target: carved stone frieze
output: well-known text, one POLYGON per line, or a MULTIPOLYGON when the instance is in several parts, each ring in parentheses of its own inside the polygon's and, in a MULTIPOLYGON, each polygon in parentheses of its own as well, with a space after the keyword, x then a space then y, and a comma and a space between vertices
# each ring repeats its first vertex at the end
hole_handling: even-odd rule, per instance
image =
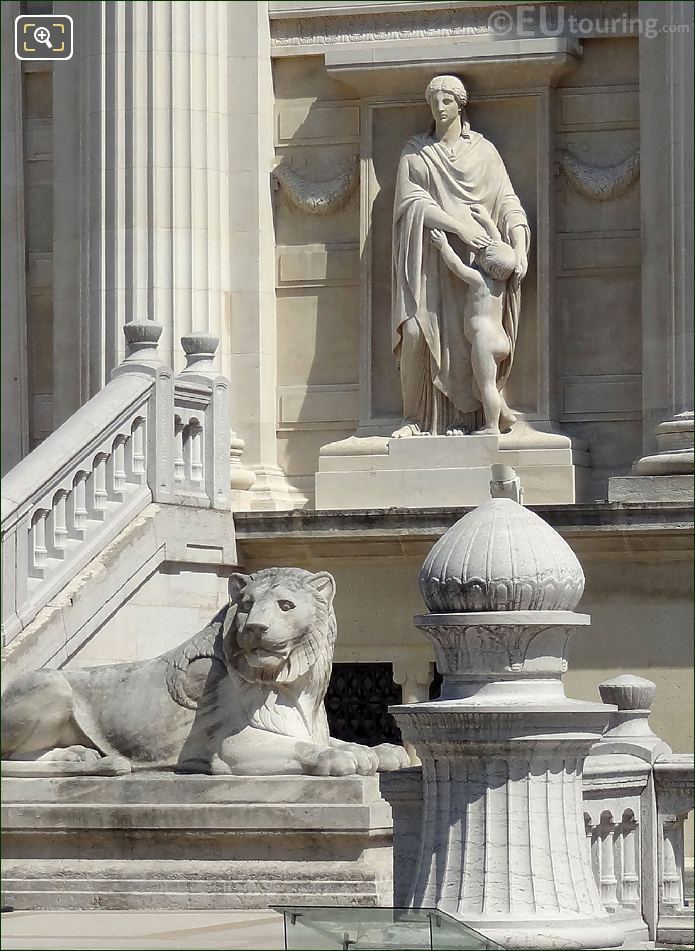
POLYGON ((347 169, 339 176, 326 181, 316 182, 310 181, 301 176, 288 165, 280 164, 273 171, 273 175, 286 199, 291 205, 308 214, 315 215, 325 215, 333 213, 345 205, 354 193, 359 182, 359 160, 355 155, 347 169))
POLYGON ((438 667, 442 673, 452 673, 463 670, 491 673, 524 673, 530 676, 547 675, 559 675, 565 672, 567 665, 564 655, 571 632, 570 626, 526 626, 512 628, 508 625, 484 625, 466 628, 464 633, 454 626, 439 626, 427 625, 426 632, 434 646, 438 667))
MULTIPOLYGON (((513 4, 502 6, 452 4, 431 10, 401 10, 294 17, 280 15, 271 19, 271 42, 275 48, 323 46, 339 44, 414 40, 426 38, 470 37, 516 38, 518 18, 513 4)), ((596 2, 563 4, 561 11, 555 4, 541 4, 524 6, 523 30, 542 35, 572 35, 572 22, 615 23, 614 33, 629 35, 634 29, 631 23, 637 15, 637 3, 632 0, 625 2, 611 4, 596 2)))
POLYGON ((593 201, 602 202, 613 200, 624 195, 637 180, 640 173, 640 163, 639 150, 623 161, 607 166, 596 165, 585 162, 564 149, 560 155, 559 168, 567 180, 579 194, 593 201))

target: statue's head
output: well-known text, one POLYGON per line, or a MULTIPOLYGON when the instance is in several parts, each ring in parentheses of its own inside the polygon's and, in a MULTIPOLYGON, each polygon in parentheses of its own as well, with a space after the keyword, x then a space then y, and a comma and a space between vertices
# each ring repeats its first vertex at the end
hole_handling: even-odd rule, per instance
POLYGON ((224 631, 228 641, 226 648, 232 665, 245 681, 260 683, 291 683, 315 667, 327 687, 336 635, 336 625, 333 603, 336 582, 328 572, 313 573, 302 569, 285 567, 274 567, 260 570, 250 575, 232 574, 229 580, 230 608, 225 618, 224 631))
POLYGON ((512 274, 516 265, 516 256, 511 246, 500 240, 495 240, 476 253, 475 259, 480 268, 496 280, 507 280, 512 274))
POLYGON ((468 93, 463 83, 458 77, 451 75, 438 75, 433 78, 428 85, 425 92, 425 98, 434 115, 435 98, 439 99, 436 94, 449 94, 455 101, 457 105, 457 111, 460 113, 467 103, 468 99, 468 93))

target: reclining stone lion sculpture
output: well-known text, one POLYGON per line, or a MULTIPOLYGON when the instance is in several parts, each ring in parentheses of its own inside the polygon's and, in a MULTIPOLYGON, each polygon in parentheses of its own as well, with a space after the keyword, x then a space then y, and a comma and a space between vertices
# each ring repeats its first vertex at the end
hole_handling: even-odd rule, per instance
POLYGON ((250 575, 236 574, 230 578, 230 601, 201 632, 176 648, 151 660, 72 670, 43 669, 20 675, 2 696, 2 774, 18 776, 63 775, 116 775, 136 769, 174 769, 185 772, 245 775, 310 774, 330 776, 361 775, 408 766, 408 756, 402 748, 388 743, 372 748, 330 738, 324 704, 336 635, 336 622, 332 604, 336 586, 331 574, 292 568, 267 568, 250 575))

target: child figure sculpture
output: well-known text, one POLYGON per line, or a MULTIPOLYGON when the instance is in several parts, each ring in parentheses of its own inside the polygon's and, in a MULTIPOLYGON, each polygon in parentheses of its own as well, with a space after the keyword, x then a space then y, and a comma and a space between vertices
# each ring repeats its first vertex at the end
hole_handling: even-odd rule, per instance
POLYGON ((475 259, 478 267, 464 263, 451 247, 444 231, 434 228, 430 234, 430 241, 439 251, 443 260, 451 271, 468 286, 466 301, 463 308, 465 336, 471 347, 471 361, 475 383, 484 412, 485 424, 476 434, 497 435, 512 428, 515 419, 498 388, 498 365, 510 355, 510 341, 503 327, 503 311, 506 281, 513 272, 515 262, 514 251, 498 238, 477 253, 475 259))

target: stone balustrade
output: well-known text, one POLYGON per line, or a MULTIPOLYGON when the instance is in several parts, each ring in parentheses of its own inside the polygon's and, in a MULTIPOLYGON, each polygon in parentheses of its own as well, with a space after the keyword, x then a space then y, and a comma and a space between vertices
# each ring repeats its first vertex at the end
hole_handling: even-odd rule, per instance
MULTIPOLYGON (((651 880, 644 891, 645 907, 643 912, 642 903, 643 893, 641 873, 646 867, 642 850, 643 815, 642 798, 646 793, 651 771, 650 765, 640 758, 626 754, 590 755, 585 762, 583 781, 583 804, 587 846, 594 876, 604 908, 609 912, 626 920, 626 931, 635 941, 648 940, 650 917, 647 909, 651 880)), ((648 838, 644 836, 645 850, 648 838)))
POLYGON ((188 364, 178 377, 156 357, 161 327, 152 321, 126 323, 127 356, 113 372, 111 381, 11 471, 2 482, 3 639, 4 647, 110 542, 152 501, 229 510, 232 490, 243 490, 253 482, 253 476, 241 467, 239 459, 243 445, 230 430, 229 382, 212 367, 218 338, 205 334, 194 334, 181 338, 188 364), (233 454, 230 479, 230 449, 233 454))

